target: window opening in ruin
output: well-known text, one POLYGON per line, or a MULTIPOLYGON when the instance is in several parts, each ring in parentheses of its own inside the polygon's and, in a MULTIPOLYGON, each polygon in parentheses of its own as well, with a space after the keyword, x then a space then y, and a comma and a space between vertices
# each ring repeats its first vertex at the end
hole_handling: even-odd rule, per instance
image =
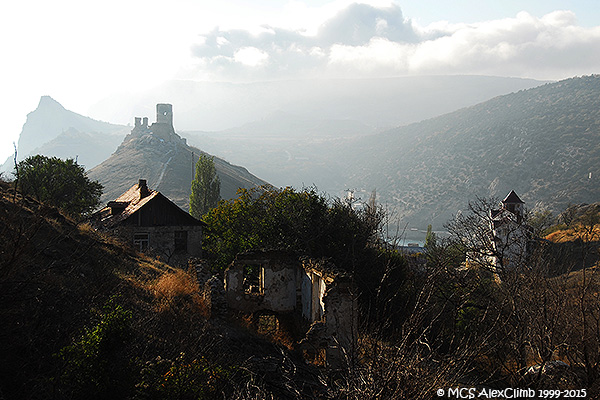
POLYGON ((140 250, 140 251, 144 251, 148 249, 149 245, 149 234, 147 233, 135 233, 133 238, 134 246, 140 250))
POLYGON ((188 243, 187 231, 175 231, 174 234, 174 248, 175 252, 187 252, 187 241, 188 243))
POLYGON ((259 264, 246 264, 243 268, 243 284, 244 292, 248 294, 263 294, 263 288, 264 268, 259 264))

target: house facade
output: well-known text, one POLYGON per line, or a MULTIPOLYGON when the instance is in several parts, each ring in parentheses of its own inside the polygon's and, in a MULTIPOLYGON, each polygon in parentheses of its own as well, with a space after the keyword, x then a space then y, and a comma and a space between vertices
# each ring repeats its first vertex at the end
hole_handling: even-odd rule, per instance
POLYGON ((140 179, 138 183, 113 201, 108 202, 107 206, 92 216, 92 225, 98 229, 111 232, 116 235, 131 243, 140 251, 159 256, 169 263, 174 264, 185 264, 190 257, 202 257, 202 236, 205 223, 193 217, 159 192, 148 188, 146 180, 140 179))

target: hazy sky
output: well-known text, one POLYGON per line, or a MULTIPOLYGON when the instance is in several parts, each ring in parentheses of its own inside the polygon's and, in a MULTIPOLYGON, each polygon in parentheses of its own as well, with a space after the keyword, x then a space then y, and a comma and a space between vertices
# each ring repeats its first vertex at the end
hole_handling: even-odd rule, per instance
MULTIPOLYGON (((121 0, 88 1, 84 0, 19 0, 5 3, 0 15, 1 103, 4 121, 0 135, 0 161, 9 156, 28 112, 34 110, 41 95, 50 95, 68 109, 93 117, 88 111, 93 104, 114 93, 133 93, 151 88, 168 79, 251 81, 291 78, 395 76, 442 74, 477 74, 559 80, 577 75, 600 73, 600 8, 595 0, 420 0, 400 1, 368 0, 359 3, 343 0, 269 1, 121 0)), ((131 121, 108 121, 125 124, 131 121)))

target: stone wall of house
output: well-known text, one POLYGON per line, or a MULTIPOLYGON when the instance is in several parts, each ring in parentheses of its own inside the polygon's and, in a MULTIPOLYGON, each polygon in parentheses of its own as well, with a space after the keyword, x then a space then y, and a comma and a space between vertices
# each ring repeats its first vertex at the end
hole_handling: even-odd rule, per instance
POLYGON ((151 227, 125 226, 121 226, 114 229, 114 233, 135 246, 142 251, 146 251, 152 254, 157 255, 172 264, 180 264, 185 265, 190 257, 202 257, 202 226, 173 226, 151 227), (175 232, 187 232, 187 251, 176 251, 175 246, 175 232), (140 244, 140 237, 146 233, 148 238, 147 249, 145 244, 140 244))

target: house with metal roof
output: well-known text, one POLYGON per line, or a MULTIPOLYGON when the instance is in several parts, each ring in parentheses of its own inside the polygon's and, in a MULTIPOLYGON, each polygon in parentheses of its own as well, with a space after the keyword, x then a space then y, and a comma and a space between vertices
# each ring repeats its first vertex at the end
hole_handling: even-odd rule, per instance
POLYGON ((185 264, 190 257, 202 257, 202 236, 205 223, 193 217, 159 192, 148 188, 146 180, 140 178, 139 182, 113 201, 108 202, 106 207, 93 214, 91 222, 93 226, 100 230, 109 231, 131 243, 140 251, 159 256, 171 264, 185 264))

